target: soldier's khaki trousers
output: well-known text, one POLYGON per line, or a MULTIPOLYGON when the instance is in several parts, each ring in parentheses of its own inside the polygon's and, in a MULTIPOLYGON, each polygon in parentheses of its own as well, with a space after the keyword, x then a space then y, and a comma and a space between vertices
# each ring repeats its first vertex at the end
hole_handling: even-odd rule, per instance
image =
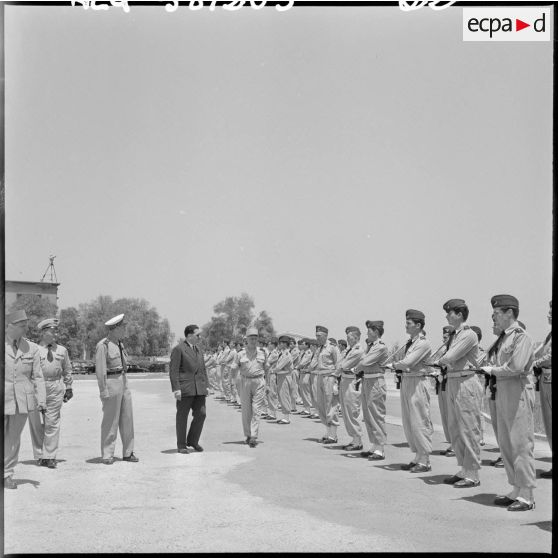
POLYGON ((215 387, 216 391, 223 393, 222 378, 222 367, 221 365, 217 365, 215 369, 215 387))
POLYGON ((22 431, 23 431, 28 415, 21 413, 11 415, 4 415, 4 478, 12 476, 16 465, 17 465, 22 431))
POLYGON ((432 442, 433 428, 430 413, 430 394, 428 389, 430 384, 430 379, 427 377, 410 377, 405 374, 402 377, 400 398, 401 400, 402 420, 404 432, 410 448, 415 455, 415 462, 420 463, 425 465, 429 463, 429 456, 432 450, 432 442))
POLYGON ((361 403, 360 391, 356 391, 354 378, 347 378, 341 377, 339 389, 339 401, 344 424, 347 431, 348 435, 352 437, 352 442, 357 445, 362 445, 362 429, 358 419, 359 419, 361 403))
POLYGON ((552 382, 545 382, 541 377, 540 386, 540 399, 543 422, 548 442, 552 451, 552 382))
POLYGON ((536 475, 534 455, 534 411, 535 395, 533 387, 527 379, 515 376, 507 379, 498 378, 496 385, 496 403, 498 442, 508 479, 509 484, 520 489, 532 489, 536 487, 536 475))
POLYGON ((284 419, 289 420, 290 413, 292 408, 291 393, 291 382, 290 373, 285 374, 276 374, 277 384, 277 390, 278 400, 281 407, 281 411, 284 419))
POLYGON ((310 394, 312 406, 317 412, 318 406, 318 398, 317 394, 318 386, 318 380, 319 378, 318 374, 310 373, 310 394))
POLYGON ((291 372, 290 383, 291 387, 290 392, 291 390, 292 410, 296 410, 296 403, 299 398, 299 385, 298 387, 299 371, 295 369, 291 372))
POLYGON ((236 403, 241 403, 240 396, 240 383, 241 381, 239 368, 231 371, 231 390, 233 401, 238 402, 236 403))
POLYGON ((274 373, 269 373, 267 380, 267 411, 270 417, 276 418, 278 405, 277 382, 277 375, 274 373))
POLYGON ((451 444, 451 440, 448 425, 448 393, 447 382, 446 385, 446 390, 442 392, 441 383, 439 387, 438 400, 440 413, 443 430, 444 432, 445 440, 451 444))
POLYGON ((448 425, 450 436, 451 446, 456 455, 458 465, 466 472, 478 471, 481 467, 480 454, 481 425, 482 388, 475 374, 462 377, 448 377, 446 391, 448 398, 448 425))
POLYGON ((55 459, 59 444, 61 415, 61 410, 63 403, 63 397, 66 389, 64 383, 60 380, 56 381, 45 381, 46 391, 46 411, 44 415, 44 426, 41 420, 41 413, 36 410, 29 413, 29 423, 34 459, 55 459))
POLYGON ((222 391, 224 396, 227 400, 231 400, 232 398, 231 390, 230 385, 230 368, 227 366, 222 366, 222 391))
POLYGON ((376 378, 363 378, 360 388, 363 416, 370 443, 373 451, 377 449, 382 451, 387 439, 387 433, 385 424, 386 408, 386 398, 387 392, 385 379, 381 377, 376 378))
POLYGON ((265 395, 265 380, 263 376, 256 378, 247 378, 241 375, 240 382, 240 391, 242 420, 244 435, 247 437, 257 438, 259 430, 260 417, 264 403, 265 395))
POLYGON ((311 381, 312 375, 309 373, 299 373, 299 393, 303 402, 304 409, 309 413, 312 413, 311 409, 313 408, 311 390, 311 381))
POLYGON ((109 397, 101 400, 102 404, 103 415, 101 427, 101 444, 102 458, 107 459, 114 456, 115 445, 118 432, 120 432, 123 448, 123 456, 127 457, 133 452, 134 446, 134 435, 132 401, 132 396, 127 384, 127 379, 124 374, 117 376, 108 376, 106 385, 109 392, 109 397))
POLYGON ((333 375, 317 375, 316 378, 317 390, 317 409, 321 422, 327 427, 336 427, 339 425, 337 413, 337 402, 333 392, 333 387, 337 380, 333 375))

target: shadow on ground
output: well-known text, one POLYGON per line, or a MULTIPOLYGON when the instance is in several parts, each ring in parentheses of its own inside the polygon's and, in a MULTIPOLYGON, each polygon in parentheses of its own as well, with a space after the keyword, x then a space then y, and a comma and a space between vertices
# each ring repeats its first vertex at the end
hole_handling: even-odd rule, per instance
POLYGON ((417 477, 417 479, 423 481, 425 484, 430 485, 437 485, 444 484, 443 480, 448 478, 448 475, 430 475, 432 476, 421 477, 417 477))
POLYGON ((536 526, 542 530, 549 532, 552 532, 552 521, 540 521, 538 522, 522 524, 522 526, 536 526))
POLYGON ((484 505, 482 506, 498 507, 494 505, 494 499, 498 495, 489 493, 483 493, 470 496, 466 496, 459 498, 453 500, 463 500, 477 504, 484 505))
POLYGON ((36 488, 40 487, 40 482, 29 479, 13 479, 15 482, 17 486, 25 484, 30 484, 36 488))

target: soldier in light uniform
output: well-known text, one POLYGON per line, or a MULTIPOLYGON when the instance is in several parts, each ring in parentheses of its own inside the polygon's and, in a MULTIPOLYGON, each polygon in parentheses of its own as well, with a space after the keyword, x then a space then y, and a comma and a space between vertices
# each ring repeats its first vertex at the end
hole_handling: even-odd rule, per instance
POLYGON ((490 301, 493 309, 492 320, 501 332, 495 344, 495 364, 481 367, 484 372, 496 378, 496 405, 498 441, 509 483, 513 488, 509 494, 496 497, 494 504, 504 506, 510 511, 526 511, 535 507, 533 491, 536 486, 536 475, 534 455, 534 411, 535 395, 530 373, 533 360, 533 343, 529 335, 518 325, 519 304, 517 299, 510 295, 494 295, 490 301))
POLYGON ((241 397, 243 430, 246 437, 246 442, 252 448, 256 448, 259 429, 260 417, 265 397, 265 365, 266 355, 262 348, 257 347, 258 333, 257 328, 248 328, 246 335, 246 347, 240 351, 239 356, 240 393, 241 397))
POLYGON ((204 353, 204 361, 208 378, 209 385, 208 394, 210 395, 214 394, 217 389, 216 378, 216 364, 215 351, 208 351, 204 353))
POLYGON ((340 377, 339 396, 341 411, 345 428, 348 434, 352 438, 351 442, 342 448, 347 451, 357 451, 362 449, 362 429, 359 422, 360 408, 360 393, 356 388, 355 368, 359 365, 364 352, 360 341, 361 333, 359 328, 355 326, 348 326, 345 330, 347 337, 348 347, 341 353, 336 376, 340 377))
POLYGON ((299 401, 299 397, 298 380, 299 380, 298 365, 300 358, 301 351, 297 345, 296 341, 292 338, 290 345, 290 352, 291 352, 293 368, 289 380, 292 405, 291 414, 297 414, 299 413, 296 407, 297 402, 299 401))
POLYGON ((56 468, 56 454, 58 449, 60 433, 60 418, 62 405, 73 397, 72 382, 72 367, 67 349, 61 345, 56 343, 56 330, 59 321, 55 317, 41 321, 37 326, 41 333, 40 354, 41 364, 46 390, 46 410, 43 418, 37 410, 29 413, 29 423, 34 457, 40 465, 50 468, 56 468), (40 419, 44 418, 44 425, 40 419))
POLYGON ((117 435, 119 431, 123 448, 123 461, 132 462, 140 461, 134 454, 134 433, 132 399, 126 375, 127 365, 127 356, 122 341, 126 333, 124 314, 120 314, 104 323, 108 330, 107 336, 97 343, 95 361, 97 378, 102 405, 103 415, 101 427, 101 447, 103 463, 109 465, 113 464, 117 435))
POLYGON ((469 308, 463 299, 450 299, 443 306, 448 324, 454 327, 455 332, 444 355, 438 360, 438 364, 446 367, 447 373, 448 423, 451 445, 455 453, 459 470, 456 474, 445 479, 444 483, 452 485, 456 488, 467 488, 480 486, 479 471, 481 466, 480 453, 482 389, 474 371, 470 368, 469 363, 476 363, 478 359, 478 336, 466 323, 469 315, 469 308))
POLYGON ((317 368, 320 343, 315 339, 311 340, 312 356, 310 363, 308 367, 310 378, 309 384, 310 388, 310 394, 311 404, 314 412, 308 417, 312 419, 319 419, 320 417, 317 411, 318 407, 317 391, 318 381, 318 373, 317 368))
POLYGON ((340 357, 343 358, 344 354, 347 350, 348 346, 347 341, 343 339, 339 339, 338 341, 337 339, 337 344, 339 351, 340 357))
MULTIPOLYGON (((552 453, 552 374, 551 351, 551 345, 552 339, 550 330, 541 346, 535 351, 533 366, 539 377, 539 383, 541 410, 546 435, 552 453)), ((548 321, 552 327, 552 300, 549 304, 548 321)), ((552 469, 541 473, 541 478, 552 478, 552 469)))
POLYGON ((339 352, 336 346, 327 340, 328 329, 323 326, 316 326, 316 327, 316 338, 318 343, 316 363, 317 408, 320 420, 326 428, 326 434, 319 440, 325 444, 337 443, 337 428, 339 424, 337 412, 337 403, 334 393, 334 387, 337 383, 334 373, 338 367, 339 357, 339 352))
POLYGON ((385 424, 387 391, 385 379, 384 366, 388 360, 389 352, 387 347, 381 339, 384 333, 384 322, 380 320, 367 320, 365 324, 367 328, 367 338, 361 361, 354 371, 362 377, 360 394, 364 420, 369 440, 369 449, 361 452, 361 456, 372 460, 385 460, 384 446, 387 439, 387 433, 385 424))
POLYGON ((293 369, 293 365, 292 356, 289 350, 290 336, 279 336, 278 357, 274 367, 277 380, 277 392, 282 414, 282 418, 277 420, 277 424, 290 424, 290 414, 293 403, 291 400, 291 387, 289 379, 293 369))
POLYGON ((272 420, 277 421, 277 415, 278 399, 277 392, 277 378, 275 372, 275 365, 278 359, 279 353, 277 349, 278 340, 274 337, 272 337, 269 342, 269 347, 270 351, 266 361, 266 390, 267 410, 267 414, 266 418, 272 420))
POLYGON ((424 333, 425 318, 424 313, 418 310, 408 309, 406 313, 406 332, 410 337, 405 346, 405 355, 403 359, 387 365, 397 371, 402 371, 401 390, 401 405, 403 428, 411 450, 415 455, 413 460, 407 465, 402 465, 401 469, 416 473, 426 472, 431 470, 429 457, 432 450, 432 438, 433 430, 430 413, 430 404, 429 381, 430 371, 426 364, 430 357, 432 351, 431 346, 424 333))
POLYGON ((237 340, 232 346, 229 355, 228 363, 229 369, 229 383, 231 396, 231 400, 230 402, 232 406, 239 406, 239 396, 237 390, 238 366, 238 353, 240 348, 240 344, 237 340))
MULTIPOLYGON (((484 400, 486 395, 480 373, 475 375, 481 387, 483 394, 482 398, 481 411, 481 430, 480 437, 481 435, 480 445, 483 446, 485 445, 484 436, 485 421, 482 415, 484 411, 484 400)), ((477 363, 484 360, 486 353, 484 349, 480 345, 482 338, 482 333, 481 329, 477 326, 470 326, 477 336, 478 342, 477 363)), ((479 365, 472 362, 471 367, 474 369, 479 365)))
MULTIPOLYGON (((447 449, 440 454, 450 457, 456 456, 453 450, 448 425, 448 402, 447 379, 445 382, 441 376, 437 379, 441 385, 438 386, 438 400, 441 420, 445 438, 449 445, 447 449)), ((455 334, 454 326, 448 325, 442 328, 443 334, 443 341, 445 345, 443 352, 447 351, 450 342, 455 334)))
POLYGON ((222 390, 224 397, 225 402, 231 402, 232 396, 230 386, 230 364, 232 360, 234 355, 231 355, 231 351, 230 342, 228 339, 223 340, 224 346, 222 354, 219 362, 221 366, 222 390))
POLYGON ((24 337, 28 327, 28 319, 25 310, 16 310, 6 316, 4 386, 4 489, 17 489, 17 483, 13 479, 14 469, 18 462, 21 434, 27 420, 28 413, 37 409, 41 412, 46 410, 46 391, 40 361, 40 350, 38 346, 24 337))
POLYGON ((305 338, 299 341, 300 349, 300 356, 298 365, 299 383, 299 393, 302 400, 303 410, 300 412, 301 416, 308 417, 312 414, 312 408, 310 388, 310 372, 308 368, 312 358, 312 351, 310 347, 309 340, 305 338))

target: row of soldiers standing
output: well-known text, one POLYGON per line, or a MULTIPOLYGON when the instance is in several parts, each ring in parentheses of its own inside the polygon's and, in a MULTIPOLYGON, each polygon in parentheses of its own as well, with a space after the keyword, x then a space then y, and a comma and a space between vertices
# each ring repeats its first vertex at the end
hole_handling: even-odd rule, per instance
MULTIPOLYGON (((540 389, 543 419, 549 443, 552 449, 551 358, 551 333, 536 351, 531 338, 517 320, 519 313, 519 301, 511 295, 497 295, 491 298, 493 333, 498 336, 488 351, 483 351, 479 345, 482 334, 478 327, 467 325, 469 310, 464 299, 451 299, 442 306, 449 324, 444 329, 444 343, 434 352, 424 332, 425 314, 418 310, 407 310, 406 329, 409 339, 400 349, 391 354, 383 341, 384 321, 366 321, 367 337, 362 343, 360 329, 355 326, 346 327, 347 347, 343 348, 333 339, 327 339, 328 328, 316 325, 316 339, 300 339, 297 346, 293 338, 287 335, 265 341, 254 328, 247 331, 245 349, 240 342, 232 348, 227 340, 217 351, 205 355, 210 387, 223 393, 221 398, 242 409, 244 434, 250 447, 256 447, 260 418, 266 418, 281 424, 290 424, 290 414, 298 414, 296 403, 304 405, 300 415, 320 419, 326 430, 320 441, 325 444, 336 443, 340 409, 346 430, 353 440, 343 448, 349 451, 363 450, 362 431, 359 418, 361 408, 370 446, 360 454, 371 460, 385 460, 386 370, 394 371, 401 390, 401 409, 404 432, 413 456, 409 464, 402 465, 401 469, 416 473, 429 472, 433 429, 430 414, 430 387, 434 377, 444 431, 452 447, 445 455, 457 457, 458 471, 443 481, 457 488, 479 487, 483 392, 490 386, 490 415, 511 491, 495 499, 495 505, 506 506, 509 511, 524 511, 534 508, 535 469, 534 458, 534 389, 540 389)), ((551 470, 542 476, 552 477, 551 470)), ((552 306, 550 302, 549 324, 552 306)))

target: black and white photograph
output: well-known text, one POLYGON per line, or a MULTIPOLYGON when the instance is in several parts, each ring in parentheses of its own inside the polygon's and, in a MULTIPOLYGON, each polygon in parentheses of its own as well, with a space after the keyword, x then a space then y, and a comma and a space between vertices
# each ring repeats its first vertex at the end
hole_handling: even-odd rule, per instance
POLYGON ((258 553, 552 553, 552 322, 555 3, 421 1, 366 2, 85 0, 60 2, 0 1, 1 210, 4 329, 3 554, 258 553))

